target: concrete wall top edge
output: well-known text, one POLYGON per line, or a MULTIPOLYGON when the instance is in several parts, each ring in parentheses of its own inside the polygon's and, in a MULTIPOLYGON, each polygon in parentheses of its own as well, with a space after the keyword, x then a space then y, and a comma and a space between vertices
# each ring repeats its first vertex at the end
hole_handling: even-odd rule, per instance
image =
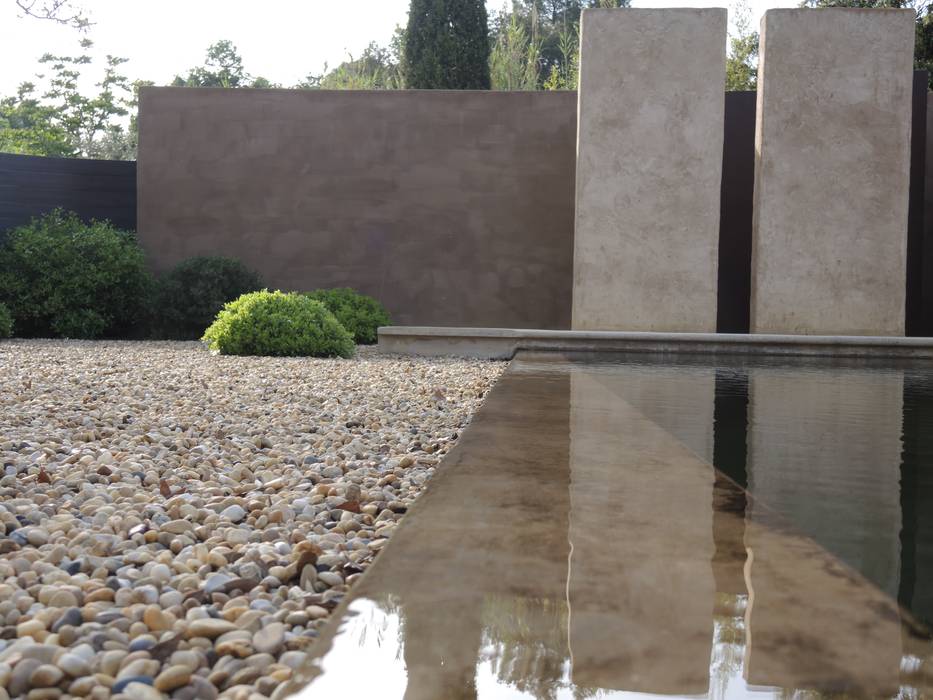
POLYGON ((727 7, 717 6, 701 7, 703 8, 689 7, 653 8, 638 8, 634 7, 614 8, 583 8, 582 13, 590 16, 605 13, 613 13, 617 14, 626 13, 656 14, 671 13, 695 13, 718 12, 728 12, 727 7))
POLYGON ((576 98, 577 90, 541 90, 537 91, 473 90, 415 89, 387 90, 321 89, 309 89, 289 87, 262 88, 191 87, 187 86, 142 86, 139 95, 176 92, 188 96, 199 94, 226 94, 230 95, 263 94, 306 96, 336 95, 372 98, 382 96, 386 99, 410 99, 418 96, 420 100, 429 95, 440 97, 486 96, 501 99, 516 99, 547 100, 576 98))

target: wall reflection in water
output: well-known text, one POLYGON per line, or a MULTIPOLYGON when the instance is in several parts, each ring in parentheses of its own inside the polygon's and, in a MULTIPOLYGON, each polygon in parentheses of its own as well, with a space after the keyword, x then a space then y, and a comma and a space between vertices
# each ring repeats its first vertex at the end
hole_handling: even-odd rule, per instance
POLYGON ((357 587, 339 632, 326 639, 305 698, 374 694, 411 700, 496 698, 793 697, 922 697, 928 690, 933 651, 924 625, 933 610, 933 372, 915 368, 867 369, 859 364, 763 363, 713 367, 700 358, 674 366, 630 358, 610 363, 564 362, 532 357, 514 364, 407 525, 394 536, 391 551, 357 587))

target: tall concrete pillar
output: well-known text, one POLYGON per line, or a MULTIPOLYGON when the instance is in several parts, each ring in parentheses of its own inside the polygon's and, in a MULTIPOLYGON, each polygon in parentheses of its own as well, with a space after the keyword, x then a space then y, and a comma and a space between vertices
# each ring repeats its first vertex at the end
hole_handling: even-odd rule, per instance
POLYGON ((582 20, 579 98, 573 305, 572 328, 586 330, 672 331, 714 332, 716 327, 718 247, 724 111, 726 16, 725 9, 623 9, 585 9, 582 20))
POLYGON ((833 9, 769 10, 762 19, 758 93, 751 311, 751 331, 760 333, 890 335, 904 335, 914 10, 833 9))

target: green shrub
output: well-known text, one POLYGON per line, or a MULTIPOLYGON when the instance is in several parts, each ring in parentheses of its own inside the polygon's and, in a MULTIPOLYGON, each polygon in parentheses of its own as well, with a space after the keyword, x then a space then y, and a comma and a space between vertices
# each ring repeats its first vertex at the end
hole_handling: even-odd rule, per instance
POLYGON ((216 256, 191 258, 182 262, 158 280, 158 291, 156 295, 156 334, 162 337, 174 339, 199 339, 226 303, 244 294, 263 289, 260 276, 238 260, 216 256))
POLYGON ((11 337, 13 328, 13 320, 8 308, 2 303, 0 303, 0 339, 11 337))
POLYGON ((108 222, 84 223, 74 214, 57 210, 9 231, 0 249, 0 301, 7 304, 20 336, 92 338, 103 336, 124 337, 137 334, 144 321, 147 298, 151 290, 151 278, 146 270, 143 253, 133 234, 116 229, 108 222))
POLYGON ((378 338, 377 330, 379 326, 389 325, 391 321, 386 309, 374 298, 361 294, 350 288, 333 288, 308 292, 306 296, 321 302, 333 313, 340 322, 353 336, 357 344, 372 344, 377 342, 378 338))
POLYGON ((316 356, 323 357, 335 356, 352 357, 355 348, 352 336, 323 304, 296 293, 260 291, 246 294, 226 304, 202 338, 213 351, 226 355, 316 356))

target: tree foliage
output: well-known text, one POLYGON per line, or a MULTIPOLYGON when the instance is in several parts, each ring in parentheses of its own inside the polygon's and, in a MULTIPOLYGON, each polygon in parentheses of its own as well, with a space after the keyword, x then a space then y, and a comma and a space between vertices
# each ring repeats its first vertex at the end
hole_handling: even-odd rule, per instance
POLYGON ((756 90, 757 82, 757 66, 759 47, 759 33, 751 29, 750 9, 744 0, 740 0, 733 8, 733 26, 729 38, 729 47, 726 65, 726 91, 756 90))
POLYGON ((306 79, 294 87, 310 89, 351 89, 360 90, 399 89, 404 87, 400 56, 402 29, 397 26, 395 37, 389 47, 383 47, 372 41, 357 59, 352 56, 332 70, 328 70, 326 64, 323 75, 310 74, 306 79))
POLYGON ((55 108, 42 104, 35 95, 35 87, 33 83, 26 82, 20 85, 16 96, 0 98, 0 152, 58 157, 74 157, 76 153, 67 133, 55 120, 55 108))
POLYGON ((404 46, 403 70, 406 87, 417 89, 488 89, 490 85, 489 56, 490 51, 486 9, 483 0, 412 0, 404 46))
POLYGON ((87 95, 79 86, 84 69, 93 63, 90 53, 93 43, 89 38, 82 38, 78 55, 60 55, 46 54, 38 61, 48 72, 37 74, 37 80, 45 84, 44 92, 33 81, 20 84, 17 95, 0 99, 0 151, 50 156, 122 159, 135 157, 135 123, 132 119, 127 127, 124 120, 137 105, 137 89, 121 71, 126 59, 108 55, 101 80, 95 84, 96 92, 87 95))
POLYGON ((208 47, 204 65, 191 68, 186 77, 177 75, 171 84, 177 87, 265 88, 277 86, 264 77, 253 77, 245 69, 242 58, 238 52, 236 46, 229 40, 220 40, 208 47))
POLYGON ((492 89, 510 90, 517 89, 576 89, 578 73, 578 42, 580 17, 583 9, 600 7, 605 8, 628 7, 631 0, 513 0, 511 8, 505 6, 493 16, 490 27, 493 38, 493 49, 491 59, 492 89))
POLYGON ((83 9, 69 0, 21 0, 15 0, 17 6, 24 16, 45 20, 72 27, 81 31, 86 31, 91 24, 83 9))

